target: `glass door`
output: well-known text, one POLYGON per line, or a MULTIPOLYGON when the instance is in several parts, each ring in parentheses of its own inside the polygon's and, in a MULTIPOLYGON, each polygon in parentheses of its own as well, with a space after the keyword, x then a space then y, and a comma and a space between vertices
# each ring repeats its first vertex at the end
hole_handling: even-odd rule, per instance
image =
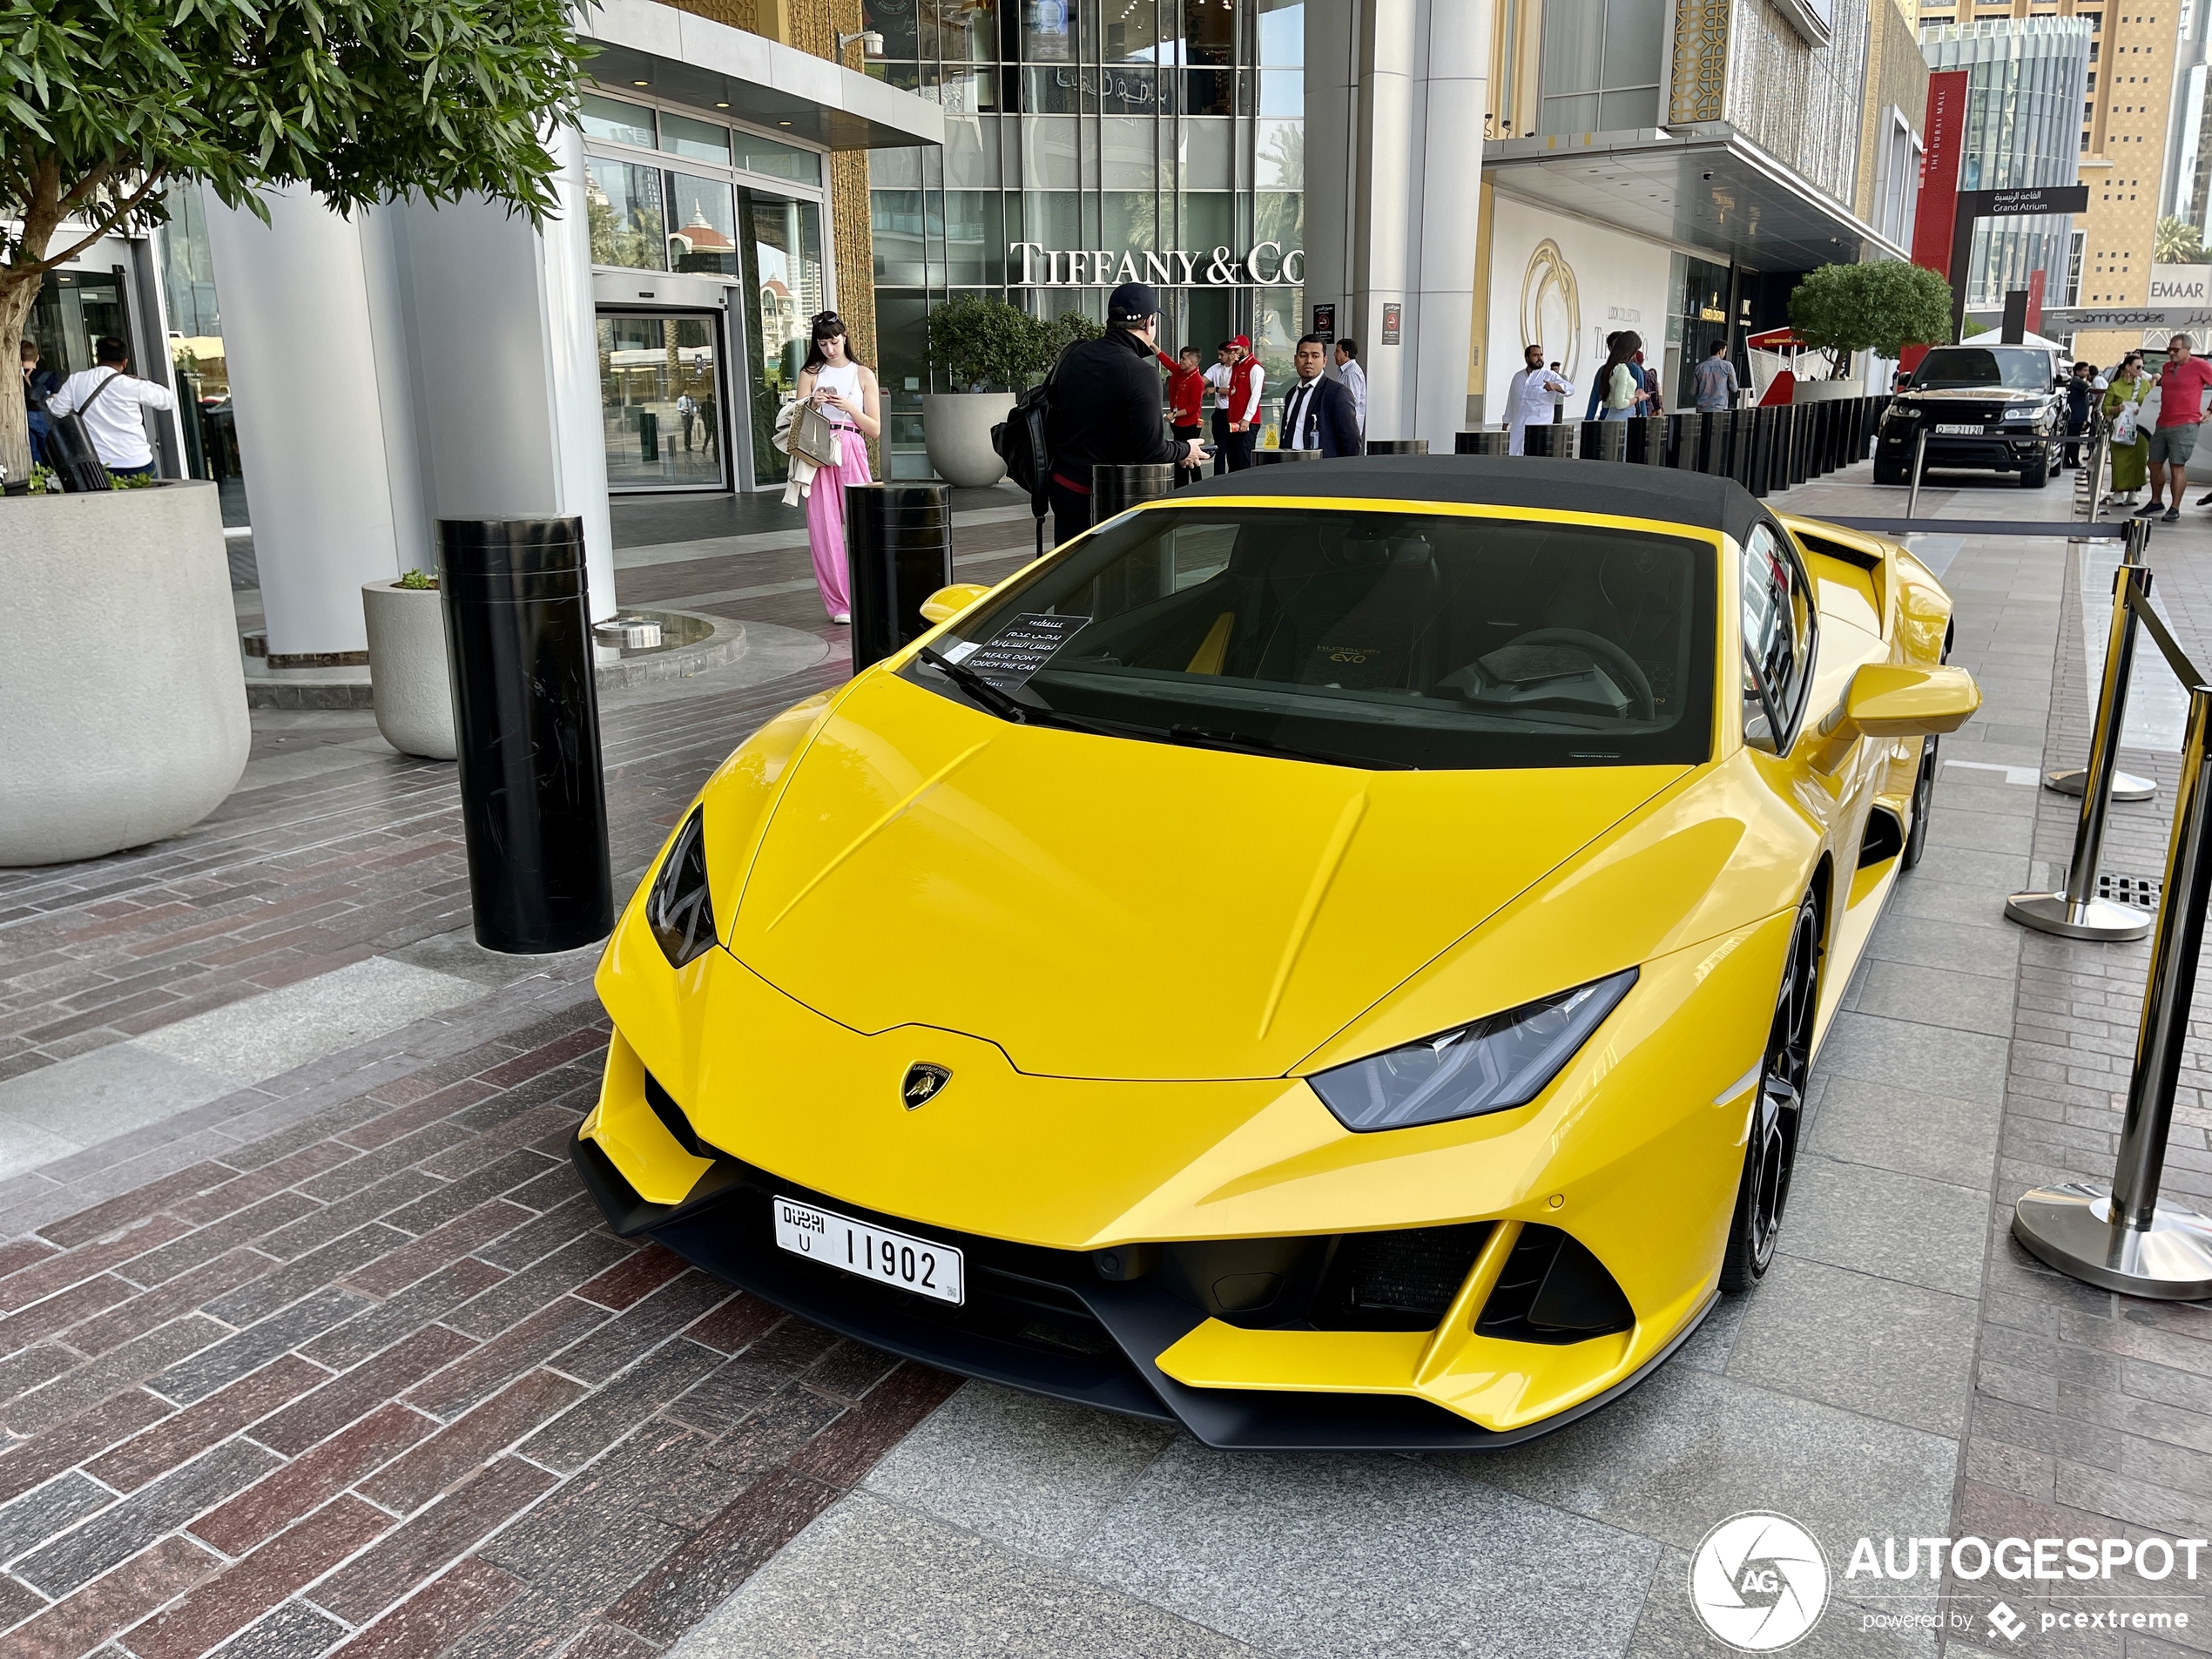
POLYGON ((750 395, 756 484, 783 484, 788 475, 788 460, 771 442, 779 408, 793 394, 808 349, 813 317, 825 308, 826 290, 819 205, 740 188, 738 194, 743 273, 751 301, 744 309, 747 350, 754 371, 750 395))
POLYGON ((721 425, 718 319, 711 314, 603 314, 597 321, 608 484, 614 490, 726 488, 728 482, 721 425))

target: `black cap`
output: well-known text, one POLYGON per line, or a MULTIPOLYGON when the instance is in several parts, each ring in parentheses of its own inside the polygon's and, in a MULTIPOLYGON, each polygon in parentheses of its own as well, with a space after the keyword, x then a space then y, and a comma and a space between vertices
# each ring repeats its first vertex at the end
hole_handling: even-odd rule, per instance
POLYGON ((1118 286, 1110 296, 1108 308, 1109 320, 1113 322, 1142 324, 1158 313, 1161 307, 1156 289, 1143 283, 1130 282, 1118 286))

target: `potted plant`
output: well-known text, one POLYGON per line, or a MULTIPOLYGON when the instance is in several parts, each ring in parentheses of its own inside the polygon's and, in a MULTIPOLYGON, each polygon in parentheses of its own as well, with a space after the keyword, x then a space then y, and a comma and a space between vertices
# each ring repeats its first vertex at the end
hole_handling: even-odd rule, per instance
MULTIPOLYGON (((590 49, 576 37, 567 0, 516 0, 489 10, 465 0, 361 0, 340 14, 299 0, 208 0, 180 10, 161 0, 46 0, 0 11, 0 54, 11 85, 0 112, 0 341, 17 340, 48 273, 110 234, 145 234, 165 220, 175 187, 197 187, 267 220, 261 190, 302 185, 345 214, 403 195, 434 204, 486 197, 537 219, 558 209, 560 164, 549 150, 550 120, 571 119, 578 71, 590 49)), ((17 614, 38 618, 0 653, 0 766, 10 808, 0 815, 0 865, 91 857, 179 831, 213 807, 239 778, 250 733, 214 487, 190 482, 158 488, 0 496, 0 589, 17 614), (78 633, 54 619, 93 617, 127 646, 86 674, 78 633)), ((31 477, 23 381, 0 374, 0 464, 11 482, 31 477)))
POLYGON ((362 592, 374 711, 379 731, 388 743, 403 753, 448 761, 457 758, 457 745, 442 605, 436 579, 413 569, 396 580, 364 583, 362 592))
POLYGON ((927 358, 932 369, 961 390, 923 396, 924 435, 928 460, 938 475, 960 487, 981 488, 997 483, 1005 475, 1004 464, 991 445, 991 428, 1004 421, 1018 393, 1048 371, 1068 342, 1100 333, 1099 326, 1080 313, 1069 313, 1049 323, 1002 300, 962 293, 934 308, 927 322, 927 358))
POLYGON ((1791 329, 1805 344, 1827 354, 1831 370, 1829 379, 1798 382, 1794 401, 1803 402, 1859 396, 1871 388, 1844 379, 1852 353, 1871 352, 1878 359, 1895 360, 1906 347, 1947 340, 1951 333, 1952 292, 1946 280, 1919 266, 1894 260, 1822 266, 1804 277, 1790 294, 1787 309, 1791 329))

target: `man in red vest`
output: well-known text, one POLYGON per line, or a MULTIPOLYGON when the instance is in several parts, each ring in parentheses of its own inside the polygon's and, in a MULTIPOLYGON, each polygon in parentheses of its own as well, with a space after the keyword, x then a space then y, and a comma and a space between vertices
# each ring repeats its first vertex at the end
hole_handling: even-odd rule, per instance
MULTIPOLYGON (((1170 415, 1172 433, 1178 440, 1198 439, 1203 430, 1203 400, 1206 387, 1197 347, 1185 345, 1177 361, 1162 353, 1155 353, 1159 364, 1168 371, 1170 415)), ((1203 475, 1197 467, 1177 465, 1177 486, 1196 482, 1203 475)))
POLYGON ((1264 377, 1263 367, 1252 352, 1249 337, 1239 334, 1230 343, 1235 354, 1231 362, 1226 388, 1228 439, 1224 454, 1228 471, 1250 469, 1259 419, 1259 408, 1264 377))

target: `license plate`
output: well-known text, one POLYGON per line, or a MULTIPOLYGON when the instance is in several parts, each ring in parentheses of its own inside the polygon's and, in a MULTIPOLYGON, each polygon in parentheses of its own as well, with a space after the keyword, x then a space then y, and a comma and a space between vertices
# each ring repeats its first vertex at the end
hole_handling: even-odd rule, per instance
POLYGON ((964 1258, 960 1249, 875 1227, 809 1204, 779 1196, 773 1200, 775 1242, 782 1249, 850 1273, 955 1305, 964 1303, 964 1258))
POLYGON ((1981 424, 1944 424, 1939 423, 1933 428, 1938 435, 1983 435, 1985 428, 1981 424))

